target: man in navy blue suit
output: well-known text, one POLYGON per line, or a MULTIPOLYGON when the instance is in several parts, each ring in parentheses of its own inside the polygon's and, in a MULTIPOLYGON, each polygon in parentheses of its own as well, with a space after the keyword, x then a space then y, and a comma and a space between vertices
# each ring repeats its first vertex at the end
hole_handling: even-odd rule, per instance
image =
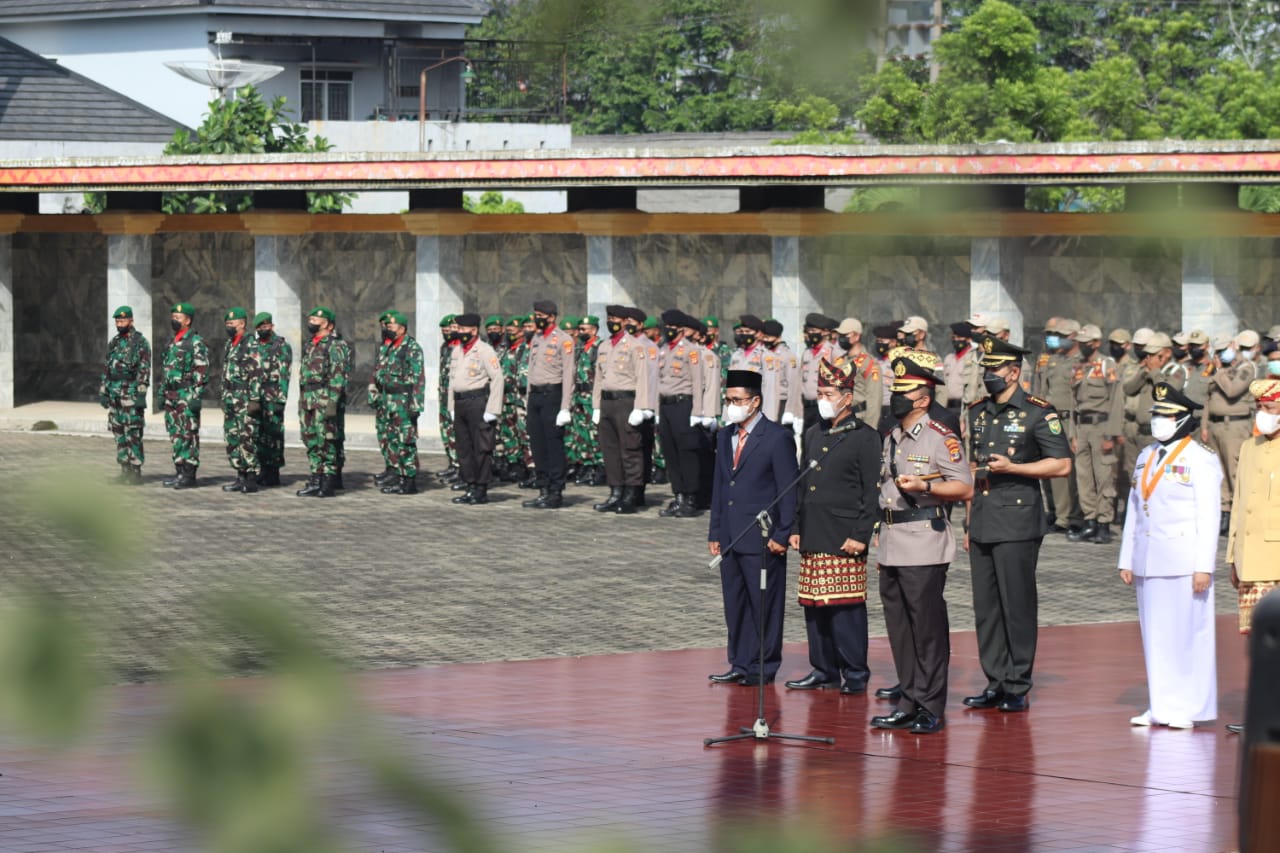
POLYGON ((795 516, 796 498, 794 490, 786 488, 797 478, 798 470, 793 432, 761 415, 763 377, 755 371, 730 370, 727 377, 724 416, 727 426, 719 431, 710 517, 709 552, 721 558, 720 568, 727 630, 729 671, 709 676, 712 682, 755 686, 773 681, 781 662, 785 585, 786 551, 795 516), (765 543, 758 528, 757 515, 781 493, 783 497, 771 511, 770 537, 765 543), (759 621, 762 610, 764 615, 764 670, 760 669, 759 621), (761 590, 762 565, 765 590, 761 590))

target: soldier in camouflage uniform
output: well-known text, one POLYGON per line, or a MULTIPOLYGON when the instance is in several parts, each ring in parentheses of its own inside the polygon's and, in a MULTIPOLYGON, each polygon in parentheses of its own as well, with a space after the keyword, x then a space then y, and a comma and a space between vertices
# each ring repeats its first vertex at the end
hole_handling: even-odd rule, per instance
POLYGON ((235 482, 222 486, 223 492, 257 493, 257 474, 259 466, 257 451, 262 409, 262 373, 257 346, 247 333, 247 311, 239 306, 230 309, 223 317, 228 340, 224 352, 222 379, 223 430, 228 461, 237 474, 235 482))
POLYGON ((394 483, 390 477, 382 485, 383 494, 416 494, 418 465, 417 422, 425 401, 425 376, 423 354, 420 346, 407 332, 407 319, 400 312, 393 310, 383 314, 381 320, 384 325, 383 338, 373 382, 369 389, 370 404, 375 407, 379 444, 388 466, 394 471, 394 483))
POLYGON ((571 413, 571 423, 566 435, 566 448, 572 464, 578 467, 579 473, 575 482, 579 485, 594 486, 604 485, 603 457, 592 420, 592 386, 596 364, 596 356, 599 344, 598 330, 599 320, 597 316, 587 315, 580 322, 577 329, 579 344, 576 367, 575 384, 571 413))
POLYGON ((734 351, 734 347, 726 341, 721 340, 719 332, 719 322, 716 316, 712 315, 704 318, 703 323, 707 327, 706 346, 719 358, 721 374, 721 394, 723 399, 724 390, 730 361, 734 351))
POLYGON ((280 485, 279 472, 284 465, 285 427, 284 420, 292 360, 292 349, 287 339, 275 333, 271 314, 261 311, 254 318, 257 341, 256 345, 262 374, 262 409, 258 434, 258 459, 260 466, 258 485, 268 487, 280 485))
POLYGON ((296 492, 300 496, 332 497, 339 462, 337 436, 339 402, 346 389, 349 363, 345 342, 333 338, 335 314, 330 308, 319 306, 310 313, 303 355, 300 365, 300 394, 299 409, 302 438, 307 452, 310 475, 305 487, 296 492))
MULTIPOLYGON (((333 480, 333 488, 337 490, 345 489, 342 476, 345 465, 345 421, 348 399, 345 386, 338 399, 338 415, 336 420, 335 429, 337 448, 337 470, 333 480)), ((355 351, 353 343, 346 340, 335 327, 332 333, 334 344, 343 354, 346 366, 346 376, 350 377, 355 365, 355 351)))
POLYGON ((439 476, 446 481, 456 480, 458 471, 457 450, 452 418, 446 403, 449 385, 449 366, 451 362, 452 348, 456 343, 457 328, 455 314, 447 314, 439 322, 442 338, 439 355, 438 382, 438 425, 441 441, 446 454, 447 466, 444 471, 439 472, 439 476))
POLYGON ((171 325, 176 334, 162 355, 160 390, 163 396, 166 429, 171 442, 176 475, 163 481, 164 486, 179 489, 195 487, 199 458, 199 431, 203 392, 208 380, 209 353, 206 345, 192 327, 194 309, 189 303, 177 303, 171 307, 171 325))
POLYGON ((133 485, 141 484, 141 468, 144 462, 143 439, 147 389, 150 383, 151 361, 151 348, 145 336, 134 328, 132 307, 119 306, 113 314, 117 335, 110 341, 99 389, 99 401, 108 412, 109 429, 115 435, 118 461, 121 472, 117 482, 133 485))
POLYGON ((522 316, 522 336, 523 342, 517 367, 516 380, 521 398, 518 411, 517 433, 520 443, 521 455, 517 470, 526 475, 518 483, 519 488, 537 488, 537 482, 531 444, 528 437, 527 424, 526 402, 531 351, 530 344, 537 331, 532 314, 522 316))
POLYGON ((527 344, 522 329, 525 317, 518 315, 509 318, 506 328, 506 347, 498 352, 504 379, 504 397, 502 411, 497 430, 497 445, 500 450, 495 450, 495 461, 501 456, 501 460, 495 463, 503 479, 513 482, 524 481, 528 475, 526 456, 528 442, 524 414, 524 396, 520 388, 520 375, 521 365, 526 359, 527 344))

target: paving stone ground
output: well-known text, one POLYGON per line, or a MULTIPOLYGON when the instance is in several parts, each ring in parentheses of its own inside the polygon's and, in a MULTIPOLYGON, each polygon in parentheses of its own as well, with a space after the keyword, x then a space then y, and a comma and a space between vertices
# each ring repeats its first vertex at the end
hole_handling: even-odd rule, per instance
MULTIPOLYGON (((376 453, 352 452, 346 470, 347 491, 333 500, 296 498, 294 490, 304 468, 301 449, 289 448, 284 487, 249 495, 223 493, 219 487, 233 479, 222 445, 205 443, 200 488, 176 493, 159 483, 170 472, 165 445, 149 441, 143 487, 104 486, 117 470, 110 438, 6 432, 0 434, 0 595, 11 597, 16 583, 36 583, 75 600, 89 617, 111 626, 114 639, 99 651, 115 681, 151 681, 170 669, 179 650, 196 654, 226 672, 254 672, 261 664, 242 640, 210 626, 199 604, 207 593, 247 583, 266 587, 299 608, 308 623, 352 668, 363 669, 722 646, 724 635, 718 575, 707 567, 706 520, 660 519, 655 506, 633 517, 604 517, 589 508, 604 491, 571 487, 562 511, 537 511, 520 508, 530 493, 508 485, 492 491, 488 507, 455 507, 446 488, 406 497, 381 495, 370 479, 382 466, 376 453), (32 509, 41 493, 60 483, 72 484, 65 505, 74 507, 73 495, 88 496, 126 530, 131 567, 127 572, 104 569, 75 533, 57 529, 32 509)), ((1136 619, 1134 597, 1115 572, 1118 545, 1069 544, 1060 536, 1046 539, 1038 568, 1042 625, 1129 621, 1136 619)), ((950 569, 948 593, 953 630, 973 628, 968 561, 962 552, 950 569)), ((1221 567, 1216 582, 1217 612, 1234 613, 1234 594, 1221 567)), ((786 614, 786 641, 804 642, 800 606, 791 603, 786 614)), ((883 619, 873 572, 869 603, 871 633, 884 634, 883 619)), ((442 468, 442 458, 426 456, 423 470, 442 468)), ((650 487, 650 501, 667 496, 665 487, 650 487)), ((788 581, 794 594, 794 554, 788 581)))

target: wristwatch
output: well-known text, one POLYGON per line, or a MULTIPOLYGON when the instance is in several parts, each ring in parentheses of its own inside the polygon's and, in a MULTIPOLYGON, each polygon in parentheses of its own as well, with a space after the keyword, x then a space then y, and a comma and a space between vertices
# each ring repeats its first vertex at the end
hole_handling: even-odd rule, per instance
POLYGON ((926 487, 924 491, 925 494, 931 494, 932 490, 932 481, 925 480, 925 485, 926 487))

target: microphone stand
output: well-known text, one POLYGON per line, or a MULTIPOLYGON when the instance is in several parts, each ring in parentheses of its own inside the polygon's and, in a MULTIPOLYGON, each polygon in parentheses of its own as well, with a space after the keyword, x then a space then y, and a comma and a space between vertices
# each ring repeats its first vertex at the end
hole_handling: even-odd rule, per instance
MULTIPOLYGON (((765 595, 767 591, 767 573, 765 565, 769 552, 768 546, 772 523, 770 512, 784 496, 793 491, 809 472, 818 466, 817 460, 812 460, 793 481, 781 490, 767 506, 756 515, 755 519, 762 538, 760 577, 760 605, 757 609, 757 625, 759 645, 759 675, 757 687, 757 718, 751 727, 740 727, 740 734, 704 739, 704 747, 746 739, 767 740, 771 738, 831 744, 835 743, 835 738, 780 733, 771 730, 765 716, 765 679, 764 675, 765 617, 765 595)), ((751 531, 748 526, 732 540, 726 550, 730 550, 751 531)), ((718 569, 722 561, 723 553, 710 560, 709 567, 714 570, 718 569)))

